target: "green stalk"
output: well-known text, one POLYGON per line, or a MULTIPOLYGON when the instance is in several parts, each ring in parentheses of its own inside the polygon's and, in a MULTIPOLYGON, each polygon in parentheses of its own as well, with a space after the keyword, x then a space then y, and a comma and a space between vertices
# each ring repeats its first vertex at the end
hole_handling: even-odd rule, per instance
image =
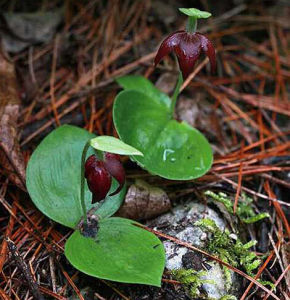
POLYGON ((189 16, 188 19, 186 27, 186 31, 189 33, 195 33, 197 28, 197 17, 191 16, 189 16))
POLYGON ((183 82, 183 79, 182 74, 180 71, 177 83, 173 94, 171 103, 170 110, 172 117, 174 117, 175 108, 178 95, 179 95, 179 91, 181 86, 183 82))
POLYGON ((88 223, 87 216, 87 212, 85 202, 84 190, 85 182, 85 176, 84 178, 85 170, 85 165, 86 155, 88 150, 90 146, 90 139, 85 145, 83 149, 81 160, 81 183, 80 198, 82 210, 83 216, 83 221, 85 225, 88 223))

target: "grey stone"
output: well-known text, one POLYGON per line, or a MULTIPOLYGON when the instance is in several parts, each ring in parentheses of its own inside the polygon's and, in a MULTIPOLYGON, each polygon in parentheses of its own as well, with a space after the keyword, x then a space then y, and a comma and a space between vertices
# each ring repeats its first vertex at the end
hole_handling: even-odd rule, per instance
MULTIPOLYGON (((172 211, 161 216, 149 222, 149 226, 153 226, 165 233, 175 237, 182 241, 189 243, 196 247, 201 248, 205 247, 207 240, 211 238, 211 235, 201 229, 200 227, 194 226, 194 223, 199 220, 205 218, 212 219, 221 230, 225 230, 227 225, 217 212, 210 208, 202 204, 194 202, 191 202, 175 207, 172 211)), ((223 269, 219 264, 203 256, 201 263, 207 267, 203 269, 208 273, 201 278, 208 280, 210 280, 215 283, 204 283, 202 287, 209 299, 219 299, 225 295, 230 294, 226 287, 226 280, 223 269)), ((169 270, 184 268, 184 262, 183 257, 192 251, 168 240, 163 242, 166 254, 166 268, 169 270)), ((231 271, 232 281, 236 280, 236 275, 231 271)))

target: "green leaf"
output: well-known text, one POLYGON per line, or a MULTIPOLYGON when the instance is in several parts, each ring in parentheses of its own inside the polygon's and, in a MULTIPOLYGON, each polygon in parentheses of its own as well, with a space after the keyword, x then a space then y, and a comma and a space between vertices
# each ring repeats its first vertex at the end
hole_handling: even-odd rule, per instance
POLYGON ((144 157, 131 156, 140 166, 146 169, 150 172, 169 179, 183 180, 187 180, 199 177, 206 173, 210 169, 212 162, 212 153, 211 148, 207 140, 201 133, 184 122, 180 123, 171 119, 170 108, 170 99, 164 94, 160 92, 156 93, 154 85, 151 93, 149 90, 150 83, 145 84, 146 79, 133 76, 126 76, 122 83, 123 87, 135 88, 120 92, 116 97, 113 110, 113 116, 115 127, 120 138, 126 143, 140 150, 144 155, 144 157), (146 92, 140 92, 143 88, 146 92), (143 87, 147 85, 146 89, 143 87))
POLYGON ((160 102, 165 105, 169 107, 170 107, 171 99, 164 93, 159 90, 148 80, 142 76, 134 75, 129 75, 118 78, 117 81, 125 90, 133 90, 141 92, 152 98, 158 102, 160 102))
POLYGON ((110 136, 99 136, 95 138, 94 138, 90 141, 90 145, 97 150, 99 150, 117 154, 124 155, 138 155, 143 156, 143 154, 138 150, 133 147, 114 137, 110 136))
POLYGON ((98 278, 127 283, 135 283, 152 285, 160 287, 161 283, 161 278, 165 264, 165 255, 163 246, 159 239, 151 233, 139 227, 135 226, 133 221, 127 219, 117 218, 102 219, 99 223, 99 228, 95 238, 83 237, 79 231, 75 231, 65 244, 65 255, 72 265, 79 270, 87 274, 98 278))
POLYGON ((180 11, 186 15, 188 16, 198 18, 196 19, 203 18, 209 18, 212 14, 208 12, 199 10, 195 8, 179 8, 179 12, 180 11))
MULTIPOLYGON (((66 226, 73 228, 78 224, 82 216, 82 212, 80 202, 80 185, 81 163, 81 156, 83 148, 87 141, 95 136, 87 131, 77 127, 68 125, 64 125, 51 132, 39 145, 33 153, 27 167, 27 188, 32 200, 39 210, 47 216, 57 222, 66 226)), ((97 214, 101 217, 107 217, 113 214, 117 211, 121 204, 125 193, 125 188, 119 194, 111 197, 107 197, 103 206, 97 214)), ((85 201, 88 210, 93 207, 91 204, 91 194, 86 184, 85 189, 85 201)), ((110 191, 112 192, 117 188, 118 184, 114 179, 110 191)), ((94 153, 92 148, 88 152, 88 156, 94 153)))
MULTIPOLYGON (((103 203, 93 214, 98 216, 99 218, 104 219, 102 218, 107 218, 115 214, 123 203, 123 200, 126 194, 126 187, 124 186, 121 191, 117 195, 111 196, 107 196, 104 201, 103 203)), ((119 184, 113 177, 112 180, 112 185, 109 192, 108 191, 108 195, 116 190, 119 185, 119 184)), ((97 202, 96 204, 89 206, 92 207, 97 206, 97 202)))

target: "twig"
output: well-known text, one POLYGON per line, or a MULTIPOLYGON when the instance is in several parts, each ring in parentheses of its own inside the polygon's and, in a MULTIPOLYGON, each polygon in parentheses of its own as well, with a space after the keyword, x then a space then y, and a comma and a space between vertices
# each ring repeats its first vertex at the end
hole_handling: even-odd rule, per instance
POLYGON ((13 300, 7 295, 6 294, 2 288, 0 288, 0 298, 3 300, 13 300))
MULTIPOLYGON (((242 186, 241 189, 253 195, 263 199, 272 201, 273 202, 277 202, 281 204, 286 206, 290 206, 290 203, 285 202, 277 199, 275 198, 269 197, 258 192, 255 192, 248 188, 242 186)), ((227 182, 236 187, 238 186, 238 184, 222 175, 219 174, 215 172, 213 172, 216 176, 222 179, 227 182)))
POLYGON ((239 171, 238 180, 238 184, 235 197, 234 205, 233 210, 233 211, 235 215, 237 207, 238 205, 238 201, 242 185, 243 166, 243 165, 242 161, 240 164, 239 171))
POLYGON ((61 267, 62 271, 63 274, 73 289, 76 293, 79 299, 81 300, 85 300, 80 291, 75 284, 66 271, 61 267))
POLYGON ((22 272, 23 273, 28 284, 30 290, 35 299, 44 300, 44 298, 41 293, 37 284, 33 278, 33 275, 32 275, 30 270, 25 262, 19 253, 16 246, 12 240, 10 238, 6 237, 8 248, 12 256, 19 268, 22 272))
POLYGON ((57 126, 59 126, 61 125, 59 119, 57 109, 55 106, 55 75, 57 60, 57 55, 60 38, 58 34, 55 39, 53 51, 53 53, 52 68, 50 80, 50 87, 51 105, 52 109, 55 119, 57 126))
MULTIPOLYGON (((2 270, 4 264, 6 260, 7 250, 7 243, 6 239, 3 239, 3 240, 0 253, 0 272, 1 274, 2 270)), ((10 214, 9 222, 6 229, 5 235, 6 237, 10 237, 11 234, 15 223, 15 218, 11 215, 10 214)), ((14 204, 14 202, 13 201, 12 207, 12 211, 15 215, 17 211, 17 207, 14 204)))
POLYGON ((122 299, 126 300, 130 300, 131 299, 127 297, 117 289, 110 283, 104 280, 101 280, 101 282, 102 282, 108 286, 116 292, 122 299))
POLYGON ((55 294, 57 290, 56 289, 56 284, 55 269, 53 258, 53 256, 51 256, 50 255, 49 260, 50 271, 52 284, 53 291, 55 294))
MULTIPOLYGON (((275 285, 276 288, 277 286, 286 274, 290 269, 290 264, 289 264, 282 273, 277 280, 274 285, 275 285)), ((269 299, 267 298, 271 295, 272 296, 269 292, 271 291, 267 292, 267 295, 262 299, 264 300, 269 299)))

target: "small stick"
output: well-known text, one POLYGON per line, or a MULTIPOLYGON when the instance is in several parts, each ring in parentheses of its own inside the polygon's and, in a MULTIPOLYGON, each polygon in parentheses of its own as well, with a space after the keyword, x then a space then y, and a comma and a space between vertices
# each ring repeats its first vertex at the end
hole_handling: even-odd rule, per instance
POLYGON ((122 299, 126 300, 130 300, 130 298, 129 298, 122 293, 110 283, 107 281, 101 279, 99 280, 108 286, 119 295, 122 299))
MULTIPOLYGON (((290 269, 290 263, 287 267, 282 273, 277 280, 274 285, 275 285, 276 288, 277 286, 286 274, 290 269)), ((264 300, 268 299, 268 298, 270 294, 268 291, 267 295, 262 299, 264 300)))
POLYGON ((6 294, 3 289, 0 288, 0 299, 5 300, 11 300, 11 298, 7 295, 6 294))
POLYGON ((44 300, 44 298, 40 292, 39 288, 32 275, 30 270, 25 262, 19 253, 15 244, 10 238, 6 237, 6 241, 10 252, 16 263, 24 275, 28 284, 30 290, 34 298, 40 300, 44 300))
POLYGON ((96 292, 93 294, 100 300, 107 300, 104 298, 96 292))
MULTIPOLYGON (((4 239, 1 246, 0 253, 0 272, 2 272, 2 269, 4 265, 6 259, 7 251, 7 243, 5 239, 4 239)), ((5 236, 10 236, 12 232, 14 227, 15 221, 14 217, 11 215, 10 214, 9 222, 6 229, 5 236)), ((17 208, 13 202, 12 209, 13 213, 16 214, 17 208)))
POLYGON ((56 293, 57 291, 56 287, 56 283, 55 268, 53 258, 51 255, 49 258, 50 273, 51 273, 52 286, 53 292, 56 293))

